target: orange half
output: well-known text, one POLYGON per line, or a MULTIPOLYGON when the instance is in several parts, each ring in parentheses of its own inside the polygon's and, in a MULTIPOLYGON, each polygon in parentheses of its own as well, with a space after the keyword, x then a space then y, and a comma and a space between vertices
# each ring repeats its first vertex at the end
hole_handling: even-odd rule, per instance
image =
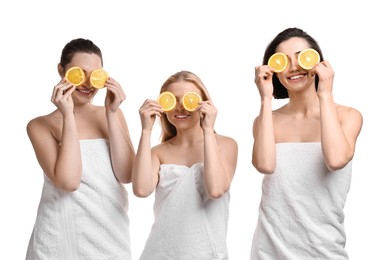
POLYGON ((182 101, 183 107, 187 110, 191 112, 195 110, 200 104, 200 103, 202 100, 199 94, 195 92, 188 92, 183 96, 182 101))
POLYGON ((284 71, 286 68, 288 64, 288 60, 287 56, 283 53, 277 52, 279 53, 275 53, 269 58, 268 62, 268 66, 275 69, 274 73, 275 72, 278 73, 284 71))
POLYGON ((174 95, 170 92, 169 91, 165 91, 160 94, 157 101, 165 112, 173 110, 176 105, 176 99, 174 95))
POLYGON ((85 79, 85 74, 83 70, 79 67, 70 67, 66 72, 65 76, 66 80, 75 86, 79 86, 84 83, 85 79))
POLYGON ((90 84, 95 88, 99 89, 104 87, 106 82, 106 81, 109 77, 108 73, 104 70, 105 69, 100 68, 93 71, 92 72, 90 76, 90 84))
POLYGON ((303 50, 299 53, 298 58, 298 62, 301 67, 306 70, 311 70, 314 66, 320 62, 320 57, 319 53, 315 50, 311 48, 310 48, 303 50))

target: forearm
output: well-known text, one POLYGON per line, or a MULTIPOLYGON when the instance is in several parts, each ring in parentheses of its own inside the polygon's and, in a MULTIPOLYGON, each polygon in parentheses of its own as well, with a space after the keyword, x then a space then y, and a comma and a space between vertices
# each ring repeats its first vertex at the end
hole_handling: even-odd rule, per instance
POLYGON ((345 135, 338 116, 337 112, 336 105, 333 100, 333 95, 326 95, 321 97, 320 98, 321 134, 321 141, 324 160, 328 168, 333 171, 339 169, 343 167, 351 160, 353 153, 348 141, 345 135))
POLYGON ((272 111, 272 102, 271 98, 265 98, 262 102, 259 116, 257 118, 254 123, 254 130, 253 128, 254 140, 252 158, 252 162, 254 166, 259 172, 264 173, 274 173, 276 165, 275 140, 273 124, 272 111))
POLYGON ((54 184, 58 187, 65 190, 71 191, 75 190, 79 187, 81 179, 82 173, 82 163, 81 158, 80 143, 76 125, 74 116, 75 115, 71 114, 67 116, 64 116, 62 134, 61 144, 59 146, 58 156, 56 162, 54 172, 54 184))
POLYGON ((157 176, 154 176, 153 169, 153 163, 151 149, 151 130, 143 130, 139 143, 138 150, 136 154, 132 172, 133 172, 132 177, 133 192, 136 196, 141 197, 146 197, 151 194, 154 190, 157 184, 157 176))
POLYGON ((129 134, 122 126, 118 117, 116 113, 107 112, 107 118, 109 134, 110 151, 113 170, 119 182, 126 183, 131 182, 132 178, 132 170, 133 162, 135 157, 135 153, 129 134))
POLYGON ((224 159, 222 155, 219 150, 214 131, 212 130, 204 130, 204 182, 206 191, 210 198, 218 198, 222 195, 229 189, 231 181, 231 177, 223 162, 224 159))

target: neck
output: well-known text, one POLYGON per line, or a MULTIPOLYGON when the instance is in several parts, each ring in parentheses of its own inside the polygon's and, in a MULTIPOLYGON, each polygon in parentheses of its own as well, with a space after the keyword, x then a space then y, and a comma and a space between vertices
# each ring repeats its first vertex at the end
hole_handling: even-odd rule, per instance
POLYGON ((296 114, 300 114, 304 116, 311 115, 315 113, 319 113, 319 100, 316 92, 310 92, 312 93, 307 92, 309 93, 297 93, 294 95, 290 96, 289 103, 288 101, 287 107, 296 114))
POLYGON ((188 129, 184 130, 184 129, 177 130, 177 134, 174 141, 178 144, 189 145, 191 145, 190 146, 203 140, 204 140, 204 136, 201 127, 195 127, 197 128, 188 129))

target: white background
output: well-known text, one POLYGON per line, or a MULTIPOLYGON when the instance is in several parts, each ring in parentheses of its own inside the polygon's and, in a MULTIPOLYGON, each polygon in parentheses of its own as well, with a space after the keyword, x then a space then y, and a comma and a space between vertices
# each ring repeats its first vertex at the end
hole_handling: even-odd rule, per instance
MULTIPOLYGON (((217 132, 235 138, 239 145, 238 167, 232 184, 228 238, 230 259, 237 260, 249 259, 251 240, 256 223, 261 192, 262 177, 251 165, 252 136, 251 127, 260 106, 258 92, 253 82, 254 66, 261 64, 265 47, 276 34, 288 27, 301 27, 318 41, 326 60, 330 61, 335 72, 334 97, 336 102, 357 108, 363 113, 364 123, 358 142, 353 167, 353 178, 345 209, 346 215, 347 249, 351 259, 392 259, 391 246, 391 164, 391 83, 391 46, 390 33, 391 15, 385 1, 292 1, 288 0, 274 1, 158 1, 75 1, 14 0, 1 2, 0 7, 1 41, 0 46, 1 100, 0 104, 1 122, 0 132, 1 144, 0 234, 1 240, 0 259, 23 259, 34 223, 42 188, 43 176, 26 133, 26 125, 30 119, 53 111, 55 107, 50 101, 52 89, 60 79, 57 73, 57 66, 63 46, 73 38, 81 37, 93 40, 103 50, 104 66, 113 78, 120 82, 128 97, 122 106, 128 122, 133 143, 137 147, 141 128, 138 109, 146 98, 157 98, 161 85, 168 76, 180 70, 191 70, 203 79, 218 109, 217 132)), ((153 218, 152 205, 154 196, 144 199, 134 197, 130 185, 126 185, 129 193, 132 249, 134 259, 138 259, 150 229, 153 218)), ((94 102, 102 105, 105 90, 101 90, 94 102)), ((153 144, 158 144, 160 129, 156 124, 153 144)))

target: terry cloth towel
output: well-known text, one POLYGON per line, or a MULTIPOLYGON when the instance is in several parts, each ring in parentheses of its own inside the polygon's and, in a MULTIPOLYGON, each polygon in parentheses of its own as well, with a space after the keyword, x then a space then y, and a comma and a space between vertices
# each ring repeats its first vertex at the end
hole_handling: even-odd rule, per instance
POLYGON ((128 212, 128 195, 126 189, 115 178, 111 165, 108 142, 104 139, 80 140, 82 159, 82 177, 79 189, 73 192, 67 192, 57 189, 44 174, 44 184, 35 224, 28 247, 26 260, 72 260, 76 259, 97 260, 118 260, 131 259, 128 212))
POLYGON ((160 180, 155 192, 154 213, 155 220, 141 256, 141 260, 218 260, 228 259, 226 240, 229 211, 229 202, 230 198, 228 190, 221 198, 214 200, 209 199, 204 189, 203 178, 203 163, 197 163, 190 167, 182 165, 168 164, 162 164, 160 167, 160 180))
POLYGON ((322 259, 347 260, 348 256, 345 250, 346 235, 344 229, 344 214, 343 210, 350 187, 352 166, 350 161, 343 169, 333 172, 329 171, 324 162, 320 143, 280 143, 276 145, 277 167, 275 173, 263 176, 262 193, 257 226, 254 234, 251 252, 251 260, 261 259, 266 260, 295 260, 322 259))

